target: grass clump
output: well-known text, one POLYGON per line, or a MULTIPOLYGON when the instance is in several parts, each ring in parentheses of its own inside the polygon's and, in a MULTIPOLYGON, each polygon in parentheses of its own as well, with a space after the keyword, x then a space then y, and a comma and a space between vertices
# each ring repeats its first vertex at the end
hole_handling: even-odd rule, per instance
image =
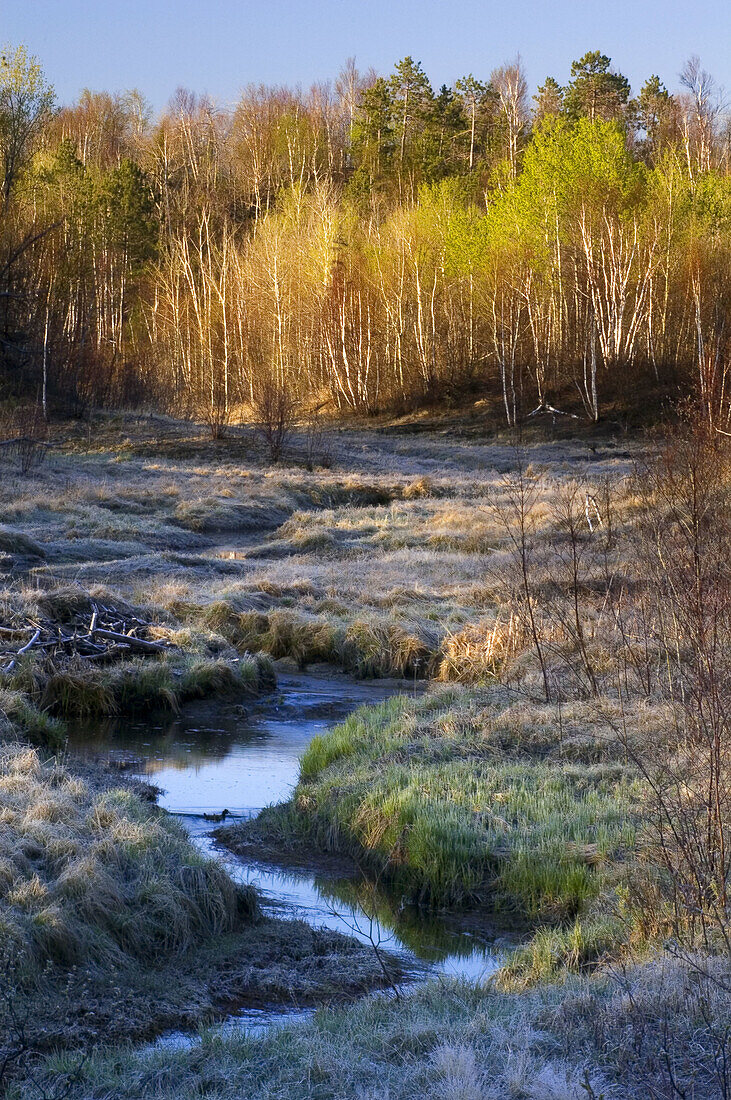
POLYGON ((494 619, 468 625, 456 632, 449 634, 444 640, 436 678, 443 682, 478 683, 498 679, 505 663, 525 646, 524 632, 513 615, 509 615, 503 621, 499 616, 494 619))
POLYGON ((118 713, 118 702, 110 685, 108 673, 86 667, 68 668, 62 671, 52 671, 43 684, 40 695, 42 705, 52 713, 81 720, 118 713))
POLYGON ((54 760, 43 762, 35 749, 7 743, 0 748, 0 862, 3 869, 0 910, 3 938, 24 960, 26 981, 42 974, 46 965, 122 965, 126 960, 153 961, 162 953, 180 953, 201 939, 235 930, 258 913, 254 892, 237 888, 216 863, 204 861, 192 848, 182 828, 125 789, 98 790, 54 760))
POLYGON ((46 552, 43 546, 30 536, 21 531, 5 526, 0 526, 0 552, 21 557, 36 558, 45 560, 46 552))
POLYGON ((183 701, 190 699, 237 693, 258 694, 267 690, 273 690, 276 684, 276 678, 273 667, 266 655, 259 654, 254 657, 249 655, 236 661, 202 659, 192 660, 182 672, 177 687, 179 698, 183 701))
POLYGON ((316 616, 280 608, 266 614, 253 610, 239 611, 225 601, 217 601, 196 613, 202 625, 218 633, 241 652, 264 652, 275 659, 290 658, 302 668, 314 663, 332 663, 361 678, 427 675, 439 646, 437 631, 429 631, 425 623, 412 627, 385 619, 357 618, 348 624, 320 614, 316 616))
POLYGON ((0 689, 0 739, 12 740, 15 734, 38 746, 53 749, 60 748, 64 742, 66 732, 64 723, 31 703, 27 697, 20 692, 0 689))
POLYGON ((342 656, 343 668, 361 678, 426 675, 433 655, 434 639, 431 646, 417 631, 410 631, 400 624, 381 620, 356 620, 346 629, 342 656))
POLYGON ((586 761, 564 761, 558 738, 536 732, 536 715, 501 706, 488 693, 455 689, 416 700, 402 696, 354 713, 339 727, 313 740, 302 758, 300 780, 293 799, 302 830, 324 849, 350 853, 393 884, 408 900, 427 905, 483 904, 534 919, 569 920, 589 911, 605 886, 615 863, 634 848, 639 789, 636 779, 620 762, 601 758, 601 739, 584 734, 586 761))
POLYGON ((269 615, 267 632, 262 636, 262 648, 274 658, 290 657, 303 668, 311 663, 332 661, 336 660, 342 631, 327 621, 317 621, 284 611, 274 611, 269 615))
POLYGON ((159 657, 134 659, 103 667, 71 662, 65 669, 28 662, 4 677, 0 689, 0 701, 5 695, 13 701, 13 718, 22 732, 27 732, 30 739, 48 747, 58 746, 63 728, 59 720, 82 720, 147 711, 177 711, 186 700, 206 698, 214 695, 257 694, 274 689, 276 678, 271 663, 265 655, 211 658, 195 653, 172 651, 159 657))

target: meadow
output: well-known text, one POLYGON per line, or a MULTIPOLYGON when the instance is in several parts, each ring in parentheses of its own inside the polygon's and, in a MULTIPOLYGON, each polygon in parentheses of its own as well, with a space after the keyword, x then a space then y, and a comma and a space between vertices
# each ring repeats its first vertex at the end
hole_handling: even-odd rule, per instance
POLYGON ((726 1095, 728 988, 716 855, 700 866, 697 841, 707 808, 707 747, 722 786, 728 761, 719 741, 725 698, 727 638, 726 458, 702 481, 682 478, 690 450, 624 435, 617 424, 590 435, 535 428, 518 441, 489 434, 475 417, 329 428, 320 465, 297 450, 273 467, 245 428, 215 443, 189 423, 118 416, 63 430, 45 464, 26 477, 9 471, 1 487, 2 626, 21 642, 49 615, 81 630, 95 606, 129 608, 168 651, 98 666, 75 657, 59 664, 31 652, 0 677, 4 745, 3 888, 0 912, 23 960, 22 974, 8 979, 29 1003, 44 989, 120 987, 112 999, 97 994, 105 1027, 88 1027, 97 1051, 81 1066, 66 1052, 43 1062, 16 1095, 121 1096, 431 1096, 556 1098, 726 1095), (239 894, 222 872, 201 862, 174 827, 123 780, 54 756, 72 722, 159 706, 174 710, 193 697, 251 697, 271 689, 278 668, 335 665, 357 677, 405 676, 414 689, 357 713, 309 745, 291 802, 218 834, 233 849, 347 857, 409 906, 496 911, 529 931, 486 988, 432 984, 395 1000, 393 992, 318 1013, 311 1021, 261 1037, 208 1037, 190 1051, 149 1052, 109 1045, 158 1031, 163 1021, 202 1023, 244 998, 324 1003, 380 984, 376 959, 344 938, 300 928, 281 965, 282 931, 239 894), (139 909, 142 930, 136 948, 158 961, 150 982, 160 989, 172 967, 183 977, 155 1018, 146 1013, 123 928, 139 909), (108 893, 122 925, 109 928, 93 905, 95 875, 108 893), (691 607, 685 597, 701 544, 703 601, 691 607), (703 489, 703 515, 694 527, 685 508, 689 483, 703 489), (668 829, 680 821, 679 840, 668 844, 668 829))

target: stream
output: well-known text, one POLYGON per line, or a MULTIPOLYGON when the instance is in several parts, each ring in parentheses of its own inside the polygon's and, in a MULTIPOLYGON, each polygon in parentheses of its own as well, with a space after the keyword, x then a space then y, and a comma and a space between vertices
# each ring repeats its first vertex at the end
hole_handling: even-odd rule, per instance
MULTIPOLYGON (((280 673, 276 693, 238 706, 212 701, 190 705, 180 716, 156 716, 148 720, 114 719, 78 731, 68 742, 71 753, 107 760, 163 789, 157 803, 183 823, 200 852, 221 862, 236 881, 257 886, 265 913, 280 919, 303 919, 313 926, 333 929, 396 954, 413 979, 437 974, 480 981, 498 968, 506 947, 516 940, 475 914, 433 914, 404 905, 357 874, 342 875, 307 869, 289 869, 239 856, 217 844, 212 834, 213 825, 202 816, 229 809, 228 823, 257 815, 264 806, 288 800, 297 781, 300 757, 314 735, 324 732, 362 704, 375 703, 397 693, 413 692, 415 685, 400 681, 362 682, 329 671, 327 675, 280 673)), ((225 1030, 235 1027, 259 1032, 277 1022, 308 1014, 279 1007, 272 1009, 245 1009, 218 1027, 225 1030)), ((186 1040, 178 1033, 161 1041, 179 1045, 186 1040)))

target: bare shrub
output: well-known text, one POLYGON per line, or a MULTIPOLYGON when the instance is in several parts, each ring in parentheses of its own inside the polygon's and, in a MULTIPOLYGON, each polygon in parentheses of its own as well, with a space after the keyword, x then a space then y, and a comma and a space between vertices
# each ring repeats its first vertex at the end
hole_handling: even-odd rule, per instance
POLYGON ((297 419, 299 403, 293 390, 282 380, 271 376, 260 381, 252 403, 254 413, 256 420, 256 430, 265 443, 271 463, 277 463, 281 458, 297 419))
MULTIPOLYGON (((633 488, 640 508, 637 551, 639 569, 646 579, 649 596, 642 609, 641 624, 648 635, 648 663, 659 654, 658 669, 648 668, 643 678, 668 708, 669 724, 662 738, 637 738, 625 723, 619 733, 623 745, 648 784, 652 797, 654 855, 669 881, 677 936, 691 944, 699 939, 707 949, 722 946, 731 954, 729 875, 731 871, 731 455, 728 440, 713 432, 700 416, 685 425, 660 453, 638 470, 633 488)), ((627 601, 620 616, 626 636, 638 629, 627 601)), ((626 669, 619 668, 619 693, 626 699, 630 680, 626 669)))
POLYGON ((210 432, 212 441, 217 441, 224 438, 230 419, 230 409, 227 396, 221 385, 213 386, 207 400, 200 405, 201 415, 210 432))
POLYGON ((17 466, 24 476, 40 467, 46 459, 48 450, 48 427, 41 410, 38 406, 19 406, 6 414, 0 423, 0 460, 11 462, 17 466))
POLYGON ((505 590, 509 603, 532 641, 540 667, 546 703, 551 701, 552 693, 544 641, 542 634, 536 593, 535 564, 540 486, 536 478, 529 475, 521 449, 516 449, 514 470, 502 479, 497 490, 491 494, 488 507, 492 516, 507 538, 511 569, 500 571, 497 580, 505 590))
POLYGON ((318 467, 329 469, 332 465, 332 450, 329 439, 325 432, 320 408, 316 407, 309 415, 307 419, 305 434, 305 467, 311 471, 318 467))
POLYGON ((560 489, 557 500, 550 511, 555 533, 548 613, 558 628, 558 633, 561 638, 560 653, 564 664, 571 669, 581 690, 588 690, 594 697, 600 693, 594 662, 590 652, 589 619, 587 599, 591 553, 599 539, 602 522, 601 514, 594 498, 586 487, 576 482, 572 482, 560 489))

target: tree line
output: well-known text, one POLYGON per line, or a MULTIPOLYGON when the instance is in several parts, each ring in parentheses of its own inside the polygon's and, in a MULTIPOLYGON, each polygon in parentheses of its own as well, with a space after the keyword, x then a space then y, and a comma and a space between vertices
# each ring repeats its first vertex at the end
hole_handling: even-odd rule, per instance
POLYGON ((406 56, 386 78, 347 63, 334 82, 301 89, 249 85, 230 110, 182 89, 156 119, 142 95, 84 92, 75 104, 58 108, 38 61, 19 46, 0 55, 0 401, 35 401, 46 415, 98 405, 152 406, 206 419, 215 435, 246 407, 326 407, 370 413, 459 398, 468 391, 492 393, 509 426, 537 409, 560 407, 596 421, 618 402, 631 408, 647 395, 694 394, 721 426, 728 413, 726 374, 731 293, 731 183, 728 124, 714 80, 694 57, 684 66, 676 94, 651 75, 636 96, 606 55, 592 51, 572 64, 566 85, 548 77, 531 100, 520 59, 498 67, 484 80, 469 74, 435 91, 419 63, 406 56))

